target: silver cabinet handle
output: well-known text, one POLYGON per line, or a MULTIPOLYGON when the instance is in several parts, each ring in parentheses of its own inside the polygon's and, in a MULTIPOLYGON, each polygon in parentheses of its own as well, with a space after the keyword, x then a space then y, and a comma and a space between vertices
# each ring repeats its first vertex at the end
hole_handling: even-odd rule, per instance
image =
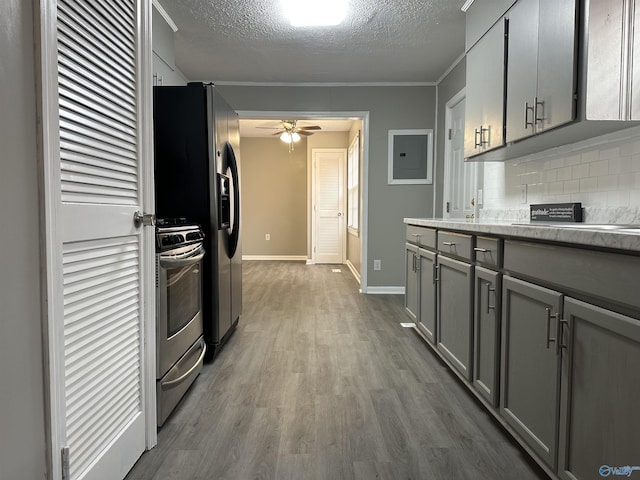
POLYGON ((419 238, 423 235, 422 234, 414 233, 413 232, 412 236, 419 238))
POLYGON ((441 266, 437 265, 433 268, 435 268, 434 283, 440 281, 439 277, 440 267, 441 266))
POLYGON ((438 268, 435 263, 435 261, 434 260, 433 266, 432 279, 432 283, 435 285, 437 281, 437 276, 438 268))
POLYGON ((546 348, 549 349, 550 347, 550 343, 557 342, 557 338, 550 338, 550 334, 551 326, 550 328, 551 318, 554 317, 559 324, 559 314, 557 313, 552 315, 550 307, 545 308, 546 312, 546 348))
POLYGON ((564 324, 568 324, 569 322, 559 317, 559 314, 556 314, 557 321, 556 336, 556 346, 555 344, 556 355, 560 355, 561 349, 568 347, 563 344, 563 333, 564 329, 563 328, 564 324))
POLYGON ((474 247, 473 251, 474 250, 476 252, 487 253, 492 251, 484 248, 474 247))
POLYGON ((544 120, 544 101, 540 102, 536 96, 535 98, 534 119, 535 124, 541 123, 542 124, 544 120), (541 108, 539 109, 543 112, 541 117, 538 116, 538 109, 539 105, 541 108))
POLYGON ((480 132, 478 129, 474 129, 474 148, 479 148, 477 147, 481 146, 481 139, 479 142, 478 137, 481 136, 482 126, 480 126, 480 132))
POLYGON ((535 110, 533 106, 529 106, 529 102, 525 102, 525 112, 524 110, 525 116, 524 121, 524 125, 525 131, 529 126, 532 128, 534 127, 534 123, 529 121, 529 111, 531 111, 535 118, 535 110))
POLYGON ((487 299, 486 303, 487 305, 487 309, 486 313, 489 314, 491 309, 495 310, 495 305, 491 306, 490 303, 490 296, 492 292, 495 292, 495 288, 491 288, 492 283, 487 282, 486 284, 487 288, 487 299))
POLYGON ((446 242, 442 241, 443 245, 451 247, 451 246, 455 246, 457 244, 450 242, 446 242))

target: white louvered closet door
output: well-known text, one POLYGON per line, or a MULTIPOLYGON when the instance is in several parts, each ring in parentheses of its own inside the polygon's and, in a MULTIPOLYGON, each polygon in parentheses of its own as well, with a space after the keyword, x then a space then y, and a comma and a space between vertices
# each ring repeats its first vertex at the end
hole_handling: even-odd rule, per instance
POLYGON ((51 312, 49 323, 55 351, 51 352, 56 368, 57 384, 53 386, 57 397, 57 435, 62 458, 68 451, 68 468, 62 459, 59 466, 69 480, 122 480, 145 449, 146 433, 144 324, 145 300, 149 300, 145 282, 148 272, 150 230, 134 226, 134 211, 144 211, 147 149, 148 132, 141 117, 150 92, 142 83, 147 80, 141 75, 144 53, 141 40, 142 26, 150 0, 143 6, 143 0, 52 0, 55 42, 56 65, 52 69, 56 88, 58 149, 52 153, 50 176, 51 225, 46 228, 53 233, 53 269, 48 274, 49 282, 59 282, 58 291, 53 286, 53 303, 59 306, 51 312))
POLYGON ((312 149, 312 155, 314 170, 314 197, 315 221, 314 244, 314 263, 331 264, 342 264, 344 260, 346 229, 345 166, 346 158, 346 149, 312 149))

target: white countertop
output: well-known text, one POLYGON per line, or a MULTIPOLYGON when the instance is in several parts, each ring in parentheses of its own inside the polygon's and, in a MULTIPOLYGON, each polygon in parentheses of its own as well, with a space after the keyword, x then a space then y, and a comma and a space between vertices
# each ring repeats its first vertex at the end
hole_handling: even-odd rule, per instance
POLYGON ((414 225, 480 234, 489 234, 527 239, 551 241, 595 247, 599 247, 640 252, 640 225, 634 225, 626 228, 622 225, 592 225, 580 223, 576 224, 530 224, 481 220, 418 218, 404 218, 404 223, 414 225))

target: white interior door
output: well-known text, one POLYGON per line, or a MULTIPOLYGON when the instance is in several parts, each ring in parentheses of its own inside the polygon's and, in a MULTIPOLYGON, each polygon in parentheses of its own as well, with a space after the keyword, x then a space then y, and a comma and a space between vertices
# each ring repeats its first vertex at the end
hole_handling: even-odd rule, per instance
POLYGON ((344 263, 346 247, 346 212, 345 181, 346 149, 312 149, 313 172, 314 219, 313 237, 314 263, 337 264, 344 263))
POLYGON ((447 103, 446 118, 445 167, 443 202, 443 218, 464 218, 475 214, 478 204, 476 196, 477 186, 477 167, 475 162, 464 162, 464 134, 465 100, 464 93, 460 93, 447 103))
POLYGON ((48 326, 50 371, 52 478, 122 480, 145 449, 148 420, 149 376, 147 348, 156 341, 146 323, 154 316, 153 287, 146 282, 153 270, 153 229, 134 226, 134 212, 152 208, 150 133, 151 94, 149 29, 150 1, 106 0, 97 3, 73 0, 41 0, 43 117, 48 326))

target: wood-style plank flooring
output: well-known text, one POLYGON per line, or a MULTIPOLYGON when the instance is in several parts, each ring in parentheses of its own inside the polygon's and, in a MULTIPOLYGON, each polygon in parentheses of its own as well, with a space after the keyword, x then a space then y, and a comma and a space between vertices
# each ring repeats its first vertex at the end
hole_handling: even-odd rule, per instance
POLYGON ((412 330, 399 325, 406 321, 401 296, 359 294, 356 281, 345 266, 336 274, 329 265, 310 266, 296 262, 244 262, 244 310, 237 330, 212 364, 208 364, 171 417, 160 430, 157 447, 144 454, 129 474, 126 480, 311 479, 409 479, 528 480, 548 477, 528 458, 412 330))

